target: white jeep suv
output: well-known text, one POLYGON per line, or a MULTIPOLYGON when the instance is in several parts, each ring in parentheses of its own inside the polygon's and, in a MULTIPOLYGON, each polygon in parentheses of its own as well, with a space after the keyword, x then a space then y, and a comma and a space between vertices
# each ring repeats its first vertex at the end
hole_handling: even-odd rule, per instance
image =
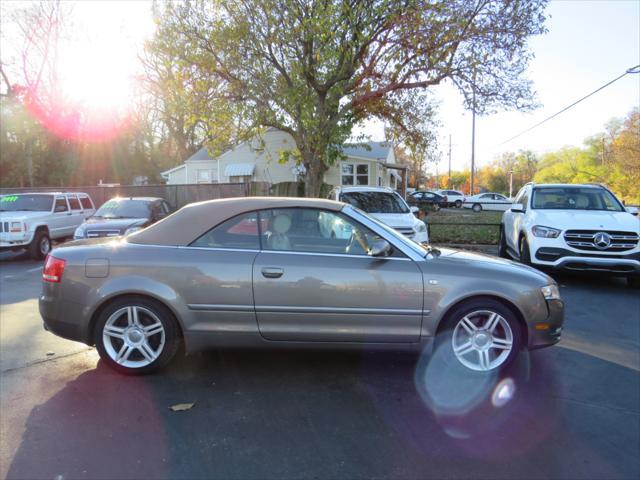
POLYGON ((606 186, 591 184, 530 184, 525 185, 516 196, 513 206, 503 214, 499 247, 500 255, 504 257, 510 256, 533 266, 582 271, 602 271, 627 276, 631 284, 637 282, 640 272, 640 221, 637 216, 637 209, 631 207, 627 209, 606 186))
POLYGON ((429 238, 426 223, 416 217, 414 213, 418 211, 418 207, 410 207, 400 195, 388 187, 366 187, 335 187, 327 198, 347 203, 363 211, 396 230, 418 243, 428 242, 429 238))
POLYGON ((95 213, 95 206, 87 193, 72 193, 48 192, 46 193, 29 193, 9 194, 0 196, 0 250, 15 250, 28 249, 30 256, 35 259, 43 259, 51 249, 51 240, 72 237, 76 228, 82 224, 86 219, 95 213))

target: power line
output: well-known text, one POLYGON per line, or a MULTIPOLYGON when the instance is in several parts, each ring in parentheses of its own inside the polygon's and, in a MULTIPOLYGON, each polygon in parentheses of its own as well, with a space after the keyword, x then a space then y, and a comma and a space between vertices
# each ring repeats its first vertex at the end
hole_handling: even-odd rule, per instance
POLYGON ((617 81, 628 74, 636 74, 640 73, 640 65, 630 68, 620 75, 597 89, 554 114, 548 117, 534 125, 497 145, 500 146, 505 144, 525 134, 568 110, 583 101, 617 81))

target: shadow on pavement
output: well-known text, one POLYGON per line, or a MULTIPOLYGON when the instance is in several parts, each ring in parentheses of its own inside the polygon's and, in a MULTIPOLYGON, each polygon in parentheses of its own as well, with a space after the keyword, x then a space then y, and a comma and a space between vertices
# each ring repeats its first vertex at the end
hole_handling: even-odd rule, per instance
MULTIPOLYGON (((614 465, 620 461, 601 446, 608 443, 596 435, 582 436, 582 430, 592 432, 594 419, 581 426, 582 418, 593 414, 589 411, 579 415, 575 425, 562 398, 568 394, 553 373, 553 357, 542 354, 523 355, 504 375, 476 382, 454 375, 434 356, 428 363, 416 355, 366 352, 231 352, 202 353, 183 359, 163 374, 146 377, 126 377, 112 372, 102 363, 71 381, 45 403, 32 409, 19 447, 8 472, 8 478, 180 478, 268 478, 471 477, 475 478, 614 477, 622 475, 614 465), (192 410, 171 412, 169 405, 196 402, 192 410)), ((575 352, 562 351, 581 364, 603 361, 575 352)), ((621 465, 624 477, 634 465, 621 465)), ((607 363, 605 370, 619 366, 607 363)))

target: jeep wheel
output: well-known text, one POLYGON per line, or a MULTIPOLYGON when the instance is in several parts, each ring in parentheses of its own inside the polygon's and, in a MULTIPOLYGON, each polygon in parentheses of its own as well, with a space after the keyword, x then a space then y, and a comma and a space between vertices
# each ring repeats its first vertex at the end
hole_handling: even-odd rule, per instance
POLYGON ((47 254, 51 251, 51 243, 50 239, 48 235, 45 231, 39 231, 35 234, 34 238, 29 247, 29 254, 32 259, 37 260, 41 260, 45 258, 47 254))

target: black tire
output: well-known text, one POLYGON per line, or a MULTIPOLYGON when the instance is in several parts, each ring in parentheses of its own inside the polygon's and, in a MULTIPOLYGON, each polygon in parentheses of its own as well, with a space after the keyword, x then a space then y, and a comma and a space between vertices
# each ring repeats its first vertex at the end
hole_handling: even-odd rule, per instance
POLYGON ((51 251, 51 241, 46 231, 42 230, 38 230, 35 235, 34 238, 29 246, 29 254, 32 259, 37 260, 41 260, 45 258, 47 254, 51 251))
POLYGON ((460 200, 456 200, 454 204, 455 206, 455 208, 461 208, 462 206, 462 201, 460 200))
MULTIPOLYGON (((111 368, 123 374, 130 375, 147 375, 158 371, 165 367, 175 356, 182 342, 179 325, 171 311, 159 302, 146 297, 136 296, 127 296, 115 299, 104 308, 97 319, 94 329, 94 341, 101 359, 111 368), (113 314, 124 308, 134 306, 143 308, 152 312, 163 325, 165 336, 164 345, 158 357, 150 364, 136 368, 121 365, 111 358, 103 339, 103 331, 106 323, 113 314)), ((138 354, 141 353, 135 349, 138 354)))
POLYGON ((481 212, 483 208, 482 207, 481 205, 476 203, 472 207, 473 212, 477 213, 481 212))
POLYGON ((527 239, 523 236, 520 240, 519 245, 519 250, 520 262, 526 265, 531 265, 531 261, 530 250, 527 239))
POLYGON ((500 371, 512 364, 522 350, 523 341, 522 326, 520 321, 513 309, 498 301, 490 298, 479 297, 470 299, 463 302, 448 313, 439 329, 436 341, 436 355, 443 355, 448 364, 454 364, 461 367, 466 371, 479 374, 500 371), (508 324, 513 337, 512 348, 505 360, 496 368, 482 372, 477 372, 469 368, 460 361, 454 352, 452 340, 455 328, 461 319, 476 312, 482 310, 486 310, 494 312, 501 316, 508 324))
POLYGON ((499 236, 498 253, 499 257, 504 258, 510 258, 507 247, 505 234, 504 231, 504 227, 502 224, 500 227, 499 236))

